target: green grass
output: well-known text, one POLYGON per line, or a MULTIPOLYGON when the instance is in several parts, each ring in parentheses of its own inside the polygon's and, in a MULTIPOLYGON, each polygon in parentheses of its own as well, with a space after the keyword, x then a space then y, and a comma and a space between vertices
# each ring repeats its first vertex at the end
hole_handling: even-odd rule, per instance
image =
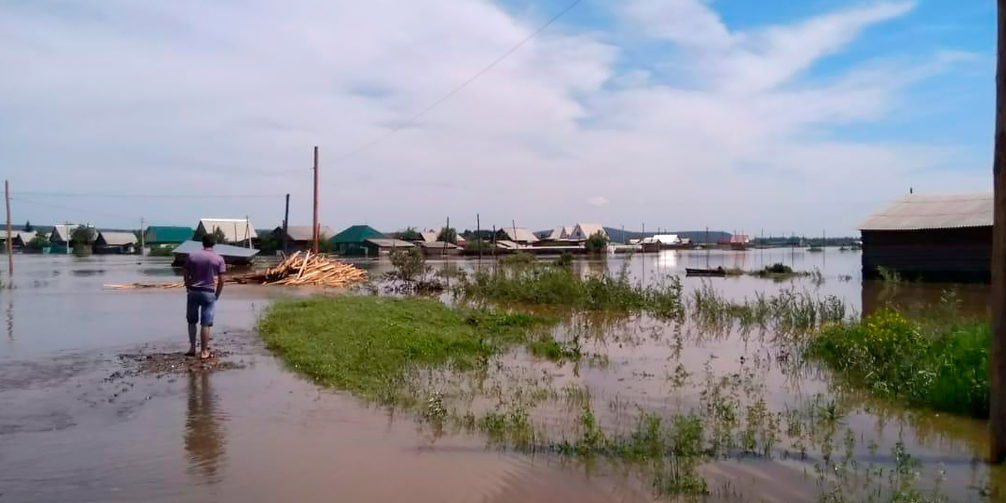
POLYGON ((912 322, 894 310, 886 309, 857 321, 838 324, 824 328, 807 347, 807 356, 821 360, 854 383, 866 387, 877 396, 898 400, 910 405, 979 418, 987 418, 989 413, 989 370, 990 326, 984 321, 951 316, 912 322))
POLYGON ((366 399, 392 403, 410 398, 400 396, 401 385, 409 368, 448 366, 462 371, 484 365, 489 357, 513 345, 529 340, 534 328, 550 321, 534 316, 485 310, 454 310, 433 299, 342 296, 284 300, 274 303, 260 321, 258 329, 268 347, 293 368, 322 384, 348 390, 366 399))
POLYGON ((593 311, 602 311, 622 313, 647 312, 659 318, 677 318, 683 315, 680 281, 675 277, 670 278, 663 284, 645 287, 631 283, 625 270, 616 276, 600 275, 581 276, 571 269, 551 264, 520 261, 516 264, 506 264, 492 272, 478 272, 459 285, 454 292, 464 298, 533 305, 546 305, 593 311))

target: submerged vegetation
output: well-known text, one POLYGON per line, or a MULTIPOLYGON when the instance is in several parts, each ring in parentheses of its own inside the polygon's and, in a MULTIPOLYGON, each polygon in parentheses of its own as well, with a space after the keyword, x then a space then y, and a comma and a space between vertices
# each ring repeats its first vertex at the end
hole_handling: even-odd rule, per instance
MULTIPOLYGON (((790 289, 733 300, 706 282, 686 296, 677 277, 649 287, 631 282, 625 267, 616 275, 581 276, 567 259, 545 262, 520 253, 500 259, 493 270, 458 275, 453 308, 435 299, 352 296, 287 300, 273 304, 258 326, 268 346, 291 367, 324 385, 345 389, 366 400, 414 414, 424 435, 479 431, 493 447, 574 458, 589 466, 610 466, 640 474, 656 495, 678 501, 741 498, 733 487, 716 481, 717 473, 733 464, 721 460, 783 460, 800 464, 822 501, 933 501, 919 489, 923 467, 899 441, 853 429, 846 419, 854 412, 845 393, 801 395, 781 406, 766 393, 769 369, 799 380, 805 361, 788 355, 797 346, 839 371, 845 382, 869 387, 878 396, 939 409, 978 415, 972 408, 988 398, 987 361, 978 358, 988 342, 988 333, 962 321, 939 332, 888 311, 854 322, 840 298, 790 289), (745 333, 743 357, 724 351, 721 336, 735 328, 760 330, 764 346, 748 351, 745 333), (562 321, 519 313, 521 307, 554 306, 562 321), (640 356, 665 368, 632 367, 628 362, 640 356), (591 389, 609 367, 620 384, 608 382, 591 389), (892 455, 876 457, 876 437, 892 455), (870 442, 870 457, 864 457, 857 443, 870 442), (647 313, 635 320, 622 315, 647 313)), ((425 276, 425 266, 413 276, 425 276)))
POLYGON ((548 320, 528 315, 484 310, 454 310, 436 300, 417 298, 402 299, 367 296, 342 296, 278 301, 261 320, 258 329, 269 348, 277 353, 293 368, 320 383, 351 391, 365 398, 391 404, 403 398, 397 392, 410 366, 447 366, 459 369, 469 369, 507 347, 528 340, 532 328, 545 324, 548 320))
POLYGON ((955 316, 913 322, 892 309, 886 309, 856 321, 828 326, 814 338, 808 348, 808 356, 820 359, 850 380, 865 387, 877 396, 898 400, 910 405, 986 419, 989 413, 989 368, 990 328, 987 322, 955 316))
POLYGON ((670 276, 661 284, 644 286, 630 282, 627 269, 623 268, 617 276, 601 274, 583 277, 562 262, 552 264, 523 259, 518 253, 491 272, 477 272, 466 279, 455 288, 456 295, 468 299, 522 304, 555 306, 592 311, 603 311, 627 313, 646 312, 658 318, 670 319, 683 317, 682 292, 680 280, 670 276))
POLYGON ((706 282, 692 293, 689 306, 689 314, 702 327, 728 327, 736 322, 743 328, 772 328, 784 334, 809 331, 825 324, 839 322, 846 318, 847 312, 844 302, 836 296, 819 297, 806 292, 799 292, 792 290, 783 290, 775 295, 756 294, 754 299, 733 300, 725 297, 715 290, 710 283, 706 282))

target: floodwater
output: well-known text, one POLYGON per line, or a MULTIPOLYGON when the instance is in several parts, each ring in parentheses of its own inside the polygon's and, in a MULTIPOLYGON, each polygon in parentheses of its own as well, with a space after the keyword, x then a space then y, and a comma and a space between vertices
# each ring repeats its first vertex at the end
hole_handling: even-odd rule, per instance
MULTIPOLYGON (((650 501, 655 497, 648 483, 618 470, 571 462, 550 454, 529 455, 489 448, 479 434, 434 435, 413 418, 370 407, 345 394, 322 389, 293 375, 265 351, 254 332, 255 320, 273 298, 304 293, 274 287, 228 286, 220 302, 214 343, 234 368, 192 372, 167 365, 150 372, 138 371, 136 361, 119 355, 162 355, 185 350, 187 343, 183 319, 184 293, 177 290, 107 290, 105 284, 177 280, 166 259, 126 257, 17 256, 14 288, 0 291, 5 330, 0 340, 0 502, 15 501, 461 501, 650 501)), ((916 476, 923 484, 939 479, 942 493, 954 500, 980 500, 1004 474, 990 475, 980 460, 988 442, 983 422, 903 410, 838 390, 829 375, 809 367, 791 371, 776 347, 761 334, 708 336, 689 326, 676 331, 646 318, 607 326, 604 334, 587 338, 586 352, 605 356, 605 364, 553 364, 519 356, 512 358, 513 375, 549 374, 550 387, 587 387, 601 422, 614 430, 630 428, 636 409, 668 415, 701 406, 712 375, 738 376, 738 404, 760 396, 771 410, 792 410, 842 394, 844 416, 832 426, 834 437, 854 437, 849 457, 861 464, 892 465, 892 449, 900 445, 923 463, 916 476), (670 383, 674 373, 690 376, 686 385, 670 383)), ((657 281, 690 267, 722 266, 755 269, 780 261, 799 270, 821 270, 823 282, 800 279, 778 283, 751 277, 699 279, 683 278, 686 293, 707 283, 732 299, 791 289, 841 297, 855 312, 872 311, 885 302, 919 306, 935 303, 951 290, 967 312, 984 313, 987 286, 906 285, 893 292, 879 284, 862 284, 858 252, 784 250, 669 252, 575 262, 583 273, 625 271, 640 281, 657 281)), ((774 449, 803 455, 716 461, 701 468, 716 499, 815 501, 821 497, 823 476, 814 475, 826 443, 808 434, 801 445, 782 439, 774 449)), ((571 431, 563 409, 545 405, 535 411, 535 420, 551 431, 571 431)), ((478 268, 475 260, 430 261, 435 268, 478 268)), ((385 260, 359 261, 374 277, 391 268, 385 260)), ((579 330, 575 322, 561 330, 579 330)))

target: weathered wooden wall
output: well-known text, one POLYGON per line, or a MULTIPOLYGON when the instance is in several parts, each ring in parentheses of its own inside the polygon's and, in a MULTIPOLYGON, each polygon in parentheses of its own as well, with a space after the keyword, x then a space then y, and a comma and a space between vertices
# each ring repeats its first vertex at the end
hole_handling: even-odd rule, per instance
POLYGON ((862 261, 864 279, 879 278, 878 268, 882 267, 900 274, 903 278, 930 281, 988 282, 991 276, 992 227, 986 227, 901 231, 862 231, 863 246, 862 261))

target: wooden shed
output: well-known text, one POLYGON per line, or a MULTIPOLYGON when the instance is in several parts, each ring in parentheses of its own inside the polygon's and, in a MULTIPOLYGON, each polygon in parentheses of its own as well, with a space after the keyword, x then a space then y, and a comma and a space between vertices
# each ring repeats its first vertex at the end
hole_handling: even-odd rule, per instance
POLYGON ((883 210, 870 217, 859 226, 863 241, 862 264, 863 276, 868 279, 879 277, 881 268, 897 273, 903 278, 928 281, 987 282, 991 280, 993 197, 990 193, 948 195, 910 195, 898 200, 883 210))

